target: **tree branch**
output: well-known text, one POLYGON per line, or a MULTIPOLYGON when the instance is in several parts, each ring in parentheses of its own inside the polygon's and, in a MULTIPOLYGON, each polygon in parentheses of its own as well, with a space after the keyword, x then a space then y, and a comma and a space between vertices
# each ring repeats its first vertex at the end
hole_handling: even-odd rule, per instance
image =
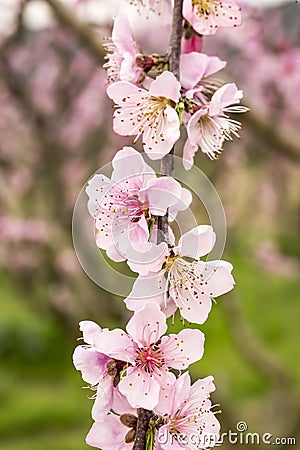
MULTIPOLYGON (((183 21, 182 14, 182 8, 183 0, 175 0, 173 12, 172 31, 170 39, 169 62, 169 69, 179 81, 180 76, 179 73, 179 67, 181 46, 182 30, 182 25, 183 21)), ((133 450, 145 450, 145 440, 147 431, 149 427, 149 422, 153 414, 150 410, 139 409, 138 414, 138 422, 135 441, 134 443, 133 450)), ((174 160, 173 156, 174 152, 174 148, 161 160, 161 171, 160 169, 161 176, 171 176, 174 168, 174 160)), ((161 217, 159 216, 157 221, 158 229, 162 232, 158 234, 158 243, 163 242, 169 242, 168 231, 168 211, 165 216, 161 217)))
MULTIPOLYGON (((175 0, 173 12, 172 31, 170 39, 169 52, 169 69, 179 81, 180 77, 179 68, 180 63, 181 41, 183 29, 182 24, 183 26, 182 8, 183 0, 175 0)), ((174 152, 174 146, 170 153, 168 154, 162 159, 160 172, 162 176, 171 176, 174 169, 174 160, 173 156, 174 152)), ((168 213, 164 216, 159 216, 157 221, 158 229, 162 232, 158 234, 158 243, 165 241, 165 242, 169 242, 168 231, 168 213)))

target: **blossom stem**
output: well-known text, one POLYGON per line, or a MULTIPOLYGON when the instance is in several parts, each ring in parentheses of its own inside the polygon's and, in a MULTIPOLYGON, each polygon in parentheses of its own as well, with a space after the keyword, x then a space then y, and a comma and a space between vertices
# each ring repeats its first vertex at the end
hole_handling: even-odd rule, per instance
MULTIPOLYGON (((183 21, 182 10, 183 0, 175 0, 174 5, 173 14, 172 29, 169 47, 169 71, 173 73, 178 80, 180 79, 179 71, 179 67, 181 48, 181 41, 183 30, 183 21)), ((173 156, 174 152, 174 146, 169 154, 168 154, 162 159, 160 172, 162 176, 171 176, 174 169, 174 160, 173 156)), ((161 230, 158 234, 158 243, 164 242, 169 242, 168 229, 168 211, 165 216, 158 217, 158 230, 161 230)))
MULTIPOLYGON (((183 21, 182 10, 183 0, 175 0, 174 2, 172 26, 169 48, 169 71, 173 73, 179 81, 179 67, 181 47, 181 41, 183 29, 183 21)), ((153 412, 142 408, 138 409, 138 418, 135 441, 132 450, 146 450, 146 437, 151 417, 153 417, 153 412)), ((168 228, 168 211, 163 217, 159 216, 157 223, 159 232, 158 235, 158 243, 163 242, 169 243, 168 228)), ((174 169, 174 146, 169 154, 168 154, 162 159, 160 171, 161 176, 171 176, 174 169)))

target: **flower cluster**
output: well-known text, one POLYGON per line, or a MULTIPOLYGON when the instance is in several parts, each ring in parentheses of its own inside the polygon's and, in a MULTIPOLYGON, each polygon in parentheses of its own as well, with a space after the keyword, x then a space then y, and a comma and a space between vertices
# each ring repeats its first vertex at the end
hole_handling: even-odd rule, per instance
POLYGON ((212 159, 218 159, 223 149, 224 142, 239 136, 240 122, 231 118, 231 114, 247 112, 247 108, 239 104, 244 94, 232 83, 224 83, 213 76, 227 65, 217 57, 212 57, 198 51, 202 46, 202 35, 213 34, 219 27, 240 25, 241 19, 240 9, 232 0, 192 0, 183 2, 183 15, 188 26, 194 30, 189 39, 185 33, 182 39, 183 52, 180 59, 180 84, 172 73, 164 69, 168 64, 168 56, 146 55, 137 50, 137 45, 133 39, 129 24, 124 16, 119 16, 115 19, 111 44, 106 44, 107 56, 108 85, 107 94, 114 101, 116 109, 113 118, 113 128, 116 133, 123 136, 135 136, 135 142, 141 135, 143 148, 151 159, 160 159, 169 152, 180 137, 180 128, 182 123, 186 128, 188 137, 183 152, 184 167, 188 170, 192 167, 194 155, 199 148, 212 159), (156 72, 155 80, 152 76, 156 72))
MULTIPOLYGON (((140 410, 151 412, 146 432, 147 450, 203 449, 217 445, 220 426, 210 400, 210 393, 214 391, 213 377, 209 376, 192 384, 187 370, 189 365, 201 359, 204 351, 205 336, 199 329, 184 329, 176 334, 167 334, 167 319, 178 311, 183 321, 203 324, 207 318, 215 298, 228 292, 234 287, 231 263, 222 260, 210 261, 206 257, 215 245, 216 235, 211 225, 200 225, 181 235, 177 243, 171 227, 178 213, 188 209, 192 201, 191 193, 170 175, 158 176, 133 147, 124 147, 113 157, 111 178, 98 173, 91 178, 86 188, 89 212, 93 218, 96 244, 113 261, 126 261, 130 269, 138 274, 130 293, 124 301, 127 308, 134 313, 124 329, 103 329, 94 322, 84 321, 80 323, 84 344, 76 348, 73 357, 74 365, 94 392, 92 414, 94 423, 87 436, 87 443, 102 450, 131 449, 137 434, 140 410), (161 217, 167 222, 163 240, 159 236, 161 217)), ((202 53, 202 35, 214 34, 220 26, 237 26, 241 21, 240 10, 232 0, 185 0, 183 4, 184 30, 181 48, 190 50, 182 54, 179 61, 180 83, 168 69, 168 56, 144 55, 135 42, 127 20, 123 15, 115 19, 111 42, 106 43, 108 81, 107 94, 115 104, 113 127, 117 134, 135 136, 135 141, 141 136, 144 150, 152 160, 164 159, 179 139, 182 124, 186 125, 187 137, 183 152, 183 165, 188 170, 193 164, 193 158, 198 147, 212 159, 217 158, 225 141, 237 137, 241 125, 229 115, 243 112, 247 109, 239 104, 243 93, 232 83, 224 83, 213 76, 227 65, 218 58, 202 53)), ((157 13, 171 8, 171 1, 148 1, 150 10, 157 13)), ((147 7, 147 2, 141 1, 138 6, 147 7)))

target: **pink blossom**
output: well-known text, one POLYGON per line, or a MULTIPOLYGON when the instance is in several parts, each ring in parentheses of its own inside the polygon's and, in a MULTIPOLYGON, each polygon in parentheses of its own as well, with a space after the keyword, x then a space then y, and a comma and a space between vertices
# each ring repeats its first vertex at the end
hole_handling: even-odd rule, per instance
POLYGON ((218 442, 219 438, 220 425, 215 415, 211 410, 212 405, 208 395, 215 390, 212 376, 197 380, 192 386, 189 374, 185 373, 176 380, 174 384, 170 386, 165 390, 161 392, 159 405, 155 408, 155 412, 164 417, 164 423, 157 433, 156 440, 159 444, 162 450, 186 449, 185 450, 203 449, 208 447, 212 447, 218 442))
POLYGON ((118 15, 115 19, 113 28, 111 41, 105 43, 103 48, 108 52, 106 56, 107 61, 103 67, 107 70, 108 78, 108 82, 112 83, 118 80, 128 81, 133 83, 137 83, 143 70, 136 65, 136 56, 140 53, 134 40, 128 20, 124 15, 118 15))
POLYGON ((135 142, 141 134, 143 137, 143 143, 144 149, 151 159, 160 159, 170 151, 175 143, 180 137, 180 123, 178 115, 175 109, 180 97, 180 84, 171 72, 165 71, 150 84, 149 91, 139 88, 130 83, 123 81, 116 82, 109 86, 107 90, 108 96, 116 103, 117 107, 114 116, 113 125, 114 131, 118 134, 123 135, 137 136, 135 142))
POLYGON ((119 399, 121 395, 115 385, 115 375, 117 375, 117 370, 116 362, 106 355, 98 351, 95 346, 96 339, 104 332, 98 325, 90 321, 81 321, 80 328, 83 334, 83 338, 86 344, 76 347, 73 356, 73 362, 76 369, 81 371, 83 380, 90 384, 92 389, 97 391, 96 400, 93 407, 92 414, 94 420, 101 420, 119 399), (112 373, 112 367, 116 369, 112 373))
POLYGON ((108 412, 108 414, 100 419, 96 419, 89 432, 86 438, 86 441, 88 445, 105 450, 128 450, 132 448, 132 441, 137 420, 137 410, 131 407, 125 397, 120 395, 113 405, 113 412, 108 412))
POLYGON ((212 299, 229 291, 234 288, 234 280, 231 274, 232 264, 222 260, 205 262, 198 259, 210 252, 214 245, 216 237, 211 226, 201 225, 182 235, 177 246, 169 249, 166 243, 161 243, 158 247, 153 244, 150 252, 135 252, 134 259, 128 259, 129 267, 140 274, 134 284, 132 291, 125 300, 127 308, 134 311, 138 310, 143 304, 159 304, 167 316, 172 315, 178 307, 182 317, 194 323, 202 324, 206 320, 212 305, 212 299), (194 259, 194 261, 188 261, 184 258, 194 259))
POLYGON ((166 387, 174 382, 176 376, 169 372, 169 368, 181 370, 186 369, 189 365, 202 357, 204 349, 204 334, 198 330, 185 329, 176 334, 161 337, 167 331, 166 316, 157 305, 146 304, 143 308, 136 312, 126 326, 126 333, 120 329, 110 331, 106 330, 97 336, 95 344, 97 350, 111 357, 128 363, 127 369, 118 386, 121 393, 125 396, 132 407, 136 408, 141 407, 151 410, 158 404, 161 389, 166 387))
POLYGON ((181 43, 181 50, 182 54, 185 54, 193 52, 201 52, 203 47, 203 38, 195 33, 190 36, 183 35, 181 43))
POLYGON ((238 90, 235 84, 231 83, 223 86, 214 93, 209 104, 205 107, 201 108, 192 115, 187 125, 187 130, 188 138, 184 147, 183 154, 183 163, 186 170, 190 169, 193 164, 193 159, 198 147, 212 159, 218 159, 218 155, 223 151, 223 145, 225 140, 233 140, 232 135, 239 138, 238 132, 241 128, 241 123, 228 117, 228 113, 241 113, 249 110, 245 107, 238 105, 243 95, 242 91, 238 90))
POLYGON ((86 438, 86 443, 93 447, 100 448, 103 450, 128 450, 132 449, 132 442, 126 444, 125 441, 126 436, 128 433, 129 429, 124 426, 120 421, 119 415, 110 414, 101 421, 94 422, 86 438))
POLYGON ((213 34, 221 27, 236 27, 241 24, 241 8, 232 0, 183 0, 183 17, 192 25, 196 32, 202 35, 209 35, 213 34))
POLYGON ((185 209, 190 205, 192 198, 190 192, 183 188, 177 181, 170 177, 157 178, 152 168, 146 164, 141 154, 129 146, 122 149, 118 151, 112 162, 113 170, 111 179, 101 174, 94 175, 88 184, 86 191, 89 197, 88 210, 95 220, 96 242, 98 247, 105 250, 110 258, 116 261, 125 260, 128 247, 132 247, 138 242, 148 246, 149 230, 153 224, 153 215, 163 216, 169 207, 170 219, 174 219, 178 211, 185 209))

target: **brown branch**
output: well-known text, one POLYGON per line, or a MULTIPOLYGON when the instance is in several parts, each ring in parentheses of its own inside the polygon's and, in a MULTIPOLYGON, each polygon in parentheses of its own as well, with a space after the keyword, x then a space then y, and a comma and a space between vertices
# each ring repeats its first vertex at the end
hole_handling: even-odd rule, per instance
MULTIPOLYGON (((169 69, 175 76, 179 81, 180 77, 179 69, 181 46, 181 41, 183 29, 182 24, 183 26, 182 8, 183 0, 175 0, 173 14, 172 31, 170 39, 169 54, 169 69)), ((174 160, 173 156, 174 152, 174 146, 170 153, 163 158, 161 162, 161 176, 171 176, 173 172, 174 168, 174 160)), ((158 234, 158 243, 165 241, 165 242, 169 242, 168 231, 168 211, 165 216, 160 216, 157 221, 158 229, 162 232, 158 234)))
POLYGON ((87 24, 78 19, 74 13, 68 8, 59 0, 44 0, 51 8, 57 17, 59 21, 71 29, 81 40, 84 45, 88 48, 91 53, 96 59, 99 63, 103 61, 104 53, 100 40, 87 24))
MULTIPOLYGON (((179 81, 179 66, 181 46, 182 28, 183 21, 182 14, 182 8, 183 0, 175 0, 173 12, 172 31, 170 39, 169 62, 169 69, 179 81)), ((143 409, 139 409, 138 414, 138 423, 135 441, 134 443, 133 450, 145 450, 145 439, 147 431, 149 427, 149 422, 153 414, 152 412, 143 409)), ((174 152, 174 148, 161 160, 161 176, 171 176, 174 168, 174 160, 173 156, 174 152)), ((158 217, 158 230, 162 231, 158 234, 158 243, 163 242, 169 242, 168 233, 168 212, 162 217, 158 217)))

